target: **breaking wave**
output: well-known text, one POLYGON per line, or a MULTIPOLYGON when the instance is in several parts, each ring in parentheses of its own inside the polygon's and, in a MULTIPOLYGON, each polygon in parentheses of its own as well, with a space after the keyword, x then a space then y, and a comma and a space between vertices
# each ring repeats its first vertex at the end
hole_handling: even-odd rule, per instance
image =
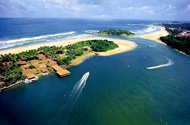
POLYGON ((173 60, 170 59, 166 57, 164 57, 167 61, 168 59, 168 63, 155 66, 150 67, 146 67, 146 69, 155 69, 165 67, 170 66, 174 64, 173 60))
POLYGON ((0 41, 1 45, 0 43, 0 50, 5 49, 16 47, 22 46, 24 45, 28 45, 34 43, 32 44, 37 43, 52 42, 64 41, 67 40, 71 40, 83 38, 87 38, 93 36, 89 34, 82 34, 78 35, 73 31, 71 32, 57 34, 53 34, 49 35, 39 36, 28 38, 24 38, 12 40, 4 41, 0 41))
MULTIPOLYGON (((70 31, 72 32, 61 33, 55 34, 45 35, 33 37, 23 38, 11 40, 6 41, 6 43, 13 43, 27 41, 35 40, 48 38, 51 37, 56 37, 61 36, 70 35, 75 33, 75 31, 70 31)), ((0 41, 0 42, 4 42, 5 41, 0 41)))
POLYGON ((157 29, 157 27, 152 25, 149 25, 148 28, 141 30, 134 31, 134 33, 139 34, 144 34, 156 31, 157 29))
POLYGON ((87 30, 83 32, 87 33, 98 33, 100 31, 92 30, 87 30))
POLYGON ((151 47, 156 47, 158 45, 149 45, 148 47, 153 48, 151 47))
POLYGON ((128 24, 126 25, 133 26, 146 26, 146 24, 141 23, 139 24, 128 24))

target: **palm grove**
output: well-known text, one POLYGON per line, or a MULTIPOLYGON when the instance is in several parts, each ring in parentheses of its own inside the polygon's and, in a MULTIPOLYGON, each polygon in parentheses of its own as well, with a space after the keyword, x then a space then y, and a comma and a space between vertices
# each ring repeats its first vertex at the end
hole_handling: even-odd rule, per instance
MULTIPOLYGON (((92 52, 103 52, 114 49, 118 47, 118 45, 111 41, 105 40, 86 40, 88 41, 83 41, 73 44, 65 46, 47 46, 41 47, 37 49, 30 50, 16 54, 11 54, 11 53, 3 55, 0 56, 0 60, 1 64, 6 63, 6 65, 0 67, 0 74, 4 76, 4 78, 0 80, 5 82, 5 86, 8 86, 15 83, 16 81, 20 80, 25 79, 25 76, 22 75, 22 71, 18 64, 19 61, 29 61, 33 59, 38 59, 38 54, 42 53, 49 58, 50 58, 56 61, 60 65, 68 65, 70 64, 72 60, 76 59, 76 57, 83 55, 85 51, 86 52, 89 51, 89 47, 90 48, 92 52), (66 57, 61 59, 59 55, 60 54, 65 54, 68 56, 66 57)), ((33 68, 32 64, 31 66, 30 64, 29 68, 33 68)))

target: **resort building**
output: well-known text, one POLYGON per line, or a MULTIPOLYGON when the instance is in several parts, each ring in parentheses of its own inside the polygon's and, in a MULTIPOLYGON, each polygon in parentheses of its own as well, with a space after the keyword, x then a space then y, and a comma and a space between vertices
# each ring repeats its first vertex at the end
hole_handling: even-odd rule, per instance
POLYGON ((1 81, 0 82, 0 88, 2 88, 5 84, 5 82, 1 81))
POLYGON ((57 62, 51 59, 44 59, 43 58, 42 63, 48 65, 46 66, 52 67, 53 65, 57 65, 57 62))
POLYGON ((37 78, 34 73, 30 72, 29 72, 25 74, 26 78, 24 81, 24 83, 29 83, 34 82, 38 80, 38 76, 37 78))
POLYGON ((48 69, 45 67, 41 67, 40 69, 42 73, 41 72, 42 76, 45 76, 49 74, 48 69))
POLYGON ((42 54, 39 54, 38 56, 39 60, 47 59, 46 58, 46 56, 42 54))
POLYGON ((26 61, 19 61, 17 64, 18 66, 25 65, 26 65, 26 61))
MULTIPOLYGON (((26 78, 24 81, 24 83, 30 83, 38 80, 38 78, 40 75, 45 76, 49 74, 49 72, 53 71, 53 68, 59 76, 62 77, 70 75, 70 72, 68 70, 64 69, 63 69, 59 66, 58 66, 57 62, 49 58, 48 58, 42 54, 39 54, 38 57, 39 59, 30 60, 29 62, 22 61, 18 62, 18 64, 22 70, 22 75, 27 77, 26 78)), ((64 56, 66 56, 65 54, 64 56)))
POLYGON ((70 75, 70 72, 68 70, 64 69, 63 70, 60 66, 56 65, 53 65, 52 67, 60 77, 64 77, 70 75))
POLYGON ((178 34, 178 37, 190 37, 190 31, 185 31, 183 32, 178 34))

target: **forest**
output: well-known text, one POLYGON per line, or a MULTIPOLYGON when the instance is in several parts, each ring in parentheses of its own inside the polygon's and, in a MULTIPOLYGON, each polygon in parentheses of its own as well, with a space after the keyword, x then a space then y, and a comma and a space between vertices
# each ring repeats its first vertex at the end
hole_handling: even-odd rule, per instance
POLYGON ((185 23, 183 24, 163 24, 163 25, 170 34, 168 36, 160 37, 160 41, 161 40, 165 43, 172 48, 176 49, 183 52, 188 55, 190 55, 190 37, 181 37, 177 35, 180 33, 190 31, 190 25, 189 23, 185 23))

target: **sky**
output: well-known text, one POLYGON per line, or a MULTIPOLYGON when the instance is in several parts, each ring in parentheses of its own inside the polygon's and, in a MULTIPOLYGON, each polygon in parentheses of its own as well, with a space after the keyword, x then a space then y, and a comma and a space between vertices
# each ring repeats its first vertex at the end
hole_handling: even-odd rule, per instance
POLYGON ((190 0, 0 0, 0 17, 4 17, 25 18, 86 18, 107 19, 133 19, 156 20, 163 20, 190 21, 190 0))

